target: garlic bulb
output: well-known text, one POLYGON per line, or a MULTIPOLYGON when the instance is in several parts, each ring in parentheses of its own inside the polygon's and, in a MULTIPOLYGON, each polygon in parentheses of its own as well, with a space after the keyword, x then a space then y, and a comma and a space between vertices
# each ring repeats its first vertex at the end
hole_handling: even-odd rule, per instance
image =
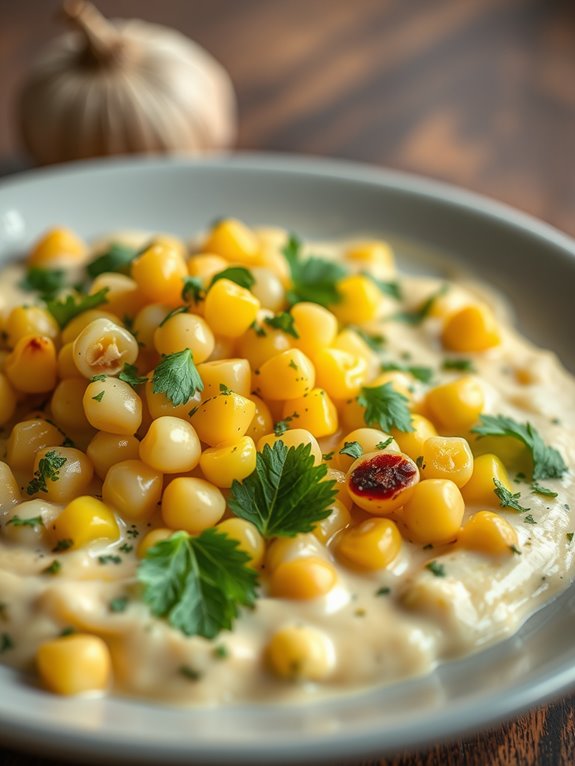
POLYGON ((177 31, 137 20, 105 20, 90 3, 80 0, 67 0, 63 7, 64 14, 77 29, 54 40, 35 61, 21 93, 20 119, 24 143, 35 159, 42 164, 115 154, 142 153, 198 152, 226 148, 234 141, 236 132, 236 112, 234 91, 227 73, 211 55, 177 31))

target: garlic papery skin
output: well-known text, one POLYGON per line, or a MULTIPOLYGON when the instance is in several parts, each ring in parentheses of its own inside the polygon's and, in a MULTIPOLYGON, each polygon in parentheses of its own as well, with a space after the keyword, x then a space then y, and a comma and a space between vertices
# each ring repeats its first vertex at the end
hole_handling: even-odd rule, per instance
POLYGON ((205 50, 178 32, 164 27, 137 20, 105 20, 90 3, 81 0, 68 0, 62 9, 76 29, 57 38, 48 45, 33 64, 20 96, 20 122, 23 139, 28 150, 38 163, 45 164, 116 154, 151 153, 198 153, 229 148, 235 140, 237 128, 235 95, 231 81, 223 67, 205 50))

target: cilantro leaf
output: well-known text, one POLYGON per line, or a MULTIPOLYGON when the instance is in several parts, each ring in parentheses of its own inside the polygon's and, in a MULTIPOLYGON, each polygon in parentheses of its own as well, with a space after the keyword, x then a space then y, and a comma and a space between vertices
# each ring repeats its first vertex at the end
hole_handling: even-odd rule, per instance
POLYGON ((30 267, 20 284, 21 288, 25 290, 38 292, 44 301, 48 301, 54 298, 55 294, 65 286, 66 280, 66 272, 61 269, 49 269, 38 267, 30 267))
POLYGON ((292 287, 287 294, 288 301, 290 305, 303 301, 315 302, 325 306, 340 302, 341 298, 337 288, 337 282, 347 274, 347 270, 339 263, 313 256, 306 258, 302 257, 300 240, 292 233, 282 251, 291 272, 292 287))
POLYGON ((204 386, 193 359, 193 355, 190 349, 183 350, 163 357, 154 370, 152 384, 154 393, 164 393, 174 406, 178 406, 189 401, 197 391, 202 391, 204 386))
POLYGON ((300 336, 295 326, 295 321, 292 315, 287 312, 281 312, 272 317, 267 317, 263 320, 266 324, 276 329, 282 330, 283 332, 292 336, 297 339, 300 336))
POLYGON ((181 295, 183 301, 187 302, 198 303, 205 299, 205 291, 202 280, 198 277, 186 276, 183 280, 183 287, 181 295))
POLYGON ((325 479, 328 470, 325 464, 315 466, 310 443, 288 448, 280 439, 273 446, 265 445, 263 451, 258 453, 255 471, 242 482, 234 481, 228 503, 231 510, 236 516, 252 522, 265 537, 286 536, 290 537, 302 532, 311 532, 315 523, 329 516, 331 506, 336 496, 335 481, 325 479))
POLYGON ((391 297, 397 300, 402 300, 402 294, 401 285, 396 281, 387 281, 376 278, 376 277, 368 272, 362 271, 361 274, 369 278, 379 289, 382 293, 391 297))
POLYGON ((256 595, 257 575, 254 569, 248 566, 249 558, 238 546, 237 542, 216 529, 210 528, 195 536, 181 531, 151 547, 138 567, 137 576, 143 587, 143 598, 154 616, 166 618, 171 625, 186 635, 198 635, 210 639, 216 637, 221 630, 231 629, 241 606, 253 606, 256 595))
POLYGON ((500 507, 504 508, 508 507, 521 513, 529 511, 531 509, 524 507, 520 504, 521 492, 513 493, 504 486, 498 479, 494 478, 493 480, 495 487, 494 492, 500 502, 500 507))
POLYGON ((448 284, 443 284, 440 288, 429 296, 417 309, 413 310, 400 311, 388 318, 413 326, 421 324, 429 315, 436 300, 442 296, 448 291, 448 284))
POLYGON ((148 380, 147 376, 140 376, 135 365, 125 363, 123 369, 118 376, 119 379, 129 384, 130 386, 134 387, 145 384, 148 380))
POLYGON ((553 498, 558 496, 558 493, 550 489, 545 487, 534 481, 531 485, 531 491, 534 493, 553 498))
POLYGON ((443 361, 441 366, 443 370, 448 371, 452 370, 456 371, 471 372, 475 372, 476 369, 472 360, 464 358, 445 358, 443 361))
POLYGON ((363 453, 363 449, 358 441, 354 441, 348 442, 346 441, 343 448, 339 450, 339 454, 346 455, 351 457, 355 459, 359 458, 363 453))
POLYGON ((381 364, 381 371, 397 371, 406 372, 422 383, 426 384, 430 383, 434 375, 433 369, 425 366, 411 365, 395 362, 385 362, 381 364))
POLYGON ((215 274, 211 280, 210 287, 212 287, 219 279, 227 279, 248 290, 252 288, 255 283, 255 279, 251 271, 244 267, 238 266, 231 266, 215 274))
POLYGON ((390 382, 376 387, 363 387, 357 400, 360 405, 365 408, 364 419, 367 426, 375 425, 385 432, 389 432, 393 427, 405 433, 413 430, 411 416, 408 405, 408 400, 405 396, 394 389, 390 382))
POLYGON ((68 295, 64 300, 52 300, 47 302, 47 308, 62 329, 73 319, 80 314, 86 311, 107 303, 107 298, 108 288, 104 288, 93 294, 83 294, 76 297, 72 295, 68 295))
POLYGON ((7 521, 7 525, 11 524, 16 527, 33 527, 44 526, 43 518, 39 515, 34 517, 26 518, 22 518, 16 515, 7 521))
POLYGON ((55 450, 50 450, 39 460, 38 469, 34 472, 34 476, 27 486, 26 491, 29 496, 40 492, 47 492, 47 481, 57 481, 59 478, 59 469, 67 462, 67 458, 59 455, 55 450))
POLYGON ((139 252, 136 248, 120 243, 116 242, 110 244, 107 250, 95 258, 87 265, 86 270, 89 277, 93 279, 103 273, 111 272, 128 273, 130 264, 139 252))
POLYGON ((531 454, 533 465, 533 472, 532 479, 536 481, 543 479, 561 478, 568 469, 560 453, 554 448, 546 445, 537 430, 529 423, 521 424, 509 417, 500 415, 482 415, 478 424, 471 430, 480 437, 485 436, 507 436, 521 441, 527 448, 531 454))

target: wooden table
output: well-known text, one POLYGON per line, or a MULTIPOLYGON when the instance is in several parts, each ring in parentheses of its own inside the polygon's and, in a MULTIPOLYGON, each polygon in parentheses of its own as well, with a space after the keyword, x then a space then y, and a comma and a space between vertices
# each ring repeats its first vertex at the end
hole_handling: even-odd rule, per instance
MULTIPOLYGON (((416 172, 447 180, 505 201, 575 235, 575 2, 567 0, 282 0, 100 0, 103 12, 124 17, 139 16, 181 29, 212 51, 231 72, 240 98, 240 148, 338 156, 416 172)), ((380 763, 396 766, 471 764, 575 764, 575 697, 535 710, 493 731, 423 752, 401 754, 380 763)), ((0 0, 0 170, 7 172, 25 166, 11 119, 11 103, 23 70, 48 33, 58 31, 50 16, 55 5, 42 0, 0 0)), ((48 766, 50 761, 0 750, 1 766, 48 766)))

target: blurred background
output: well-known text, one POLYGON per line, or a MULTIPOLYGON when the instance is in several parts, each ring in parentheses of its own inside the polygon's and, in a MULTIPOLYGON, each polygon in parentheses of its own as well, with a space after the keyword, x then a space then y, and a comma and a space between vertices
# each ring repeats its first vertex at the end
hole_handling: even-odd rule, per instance
MULTIPOLYGON (((575 236, 575 1, 567 0, 161 0, 100 0, 97 5, 106 16, 138 17, 178 29, 206 48, 226 67, 234 83, 239 105, 238 149, 291 152, 342 157, 418 173, 453 182, 504 201, 533 214, 575 236)), ((58 3, 51 0, 0 0, 0 172, 21 169, 27 163, 14 116, 14 99, 29 64, 43 43, 66 27, 55 19, 58 3)))

